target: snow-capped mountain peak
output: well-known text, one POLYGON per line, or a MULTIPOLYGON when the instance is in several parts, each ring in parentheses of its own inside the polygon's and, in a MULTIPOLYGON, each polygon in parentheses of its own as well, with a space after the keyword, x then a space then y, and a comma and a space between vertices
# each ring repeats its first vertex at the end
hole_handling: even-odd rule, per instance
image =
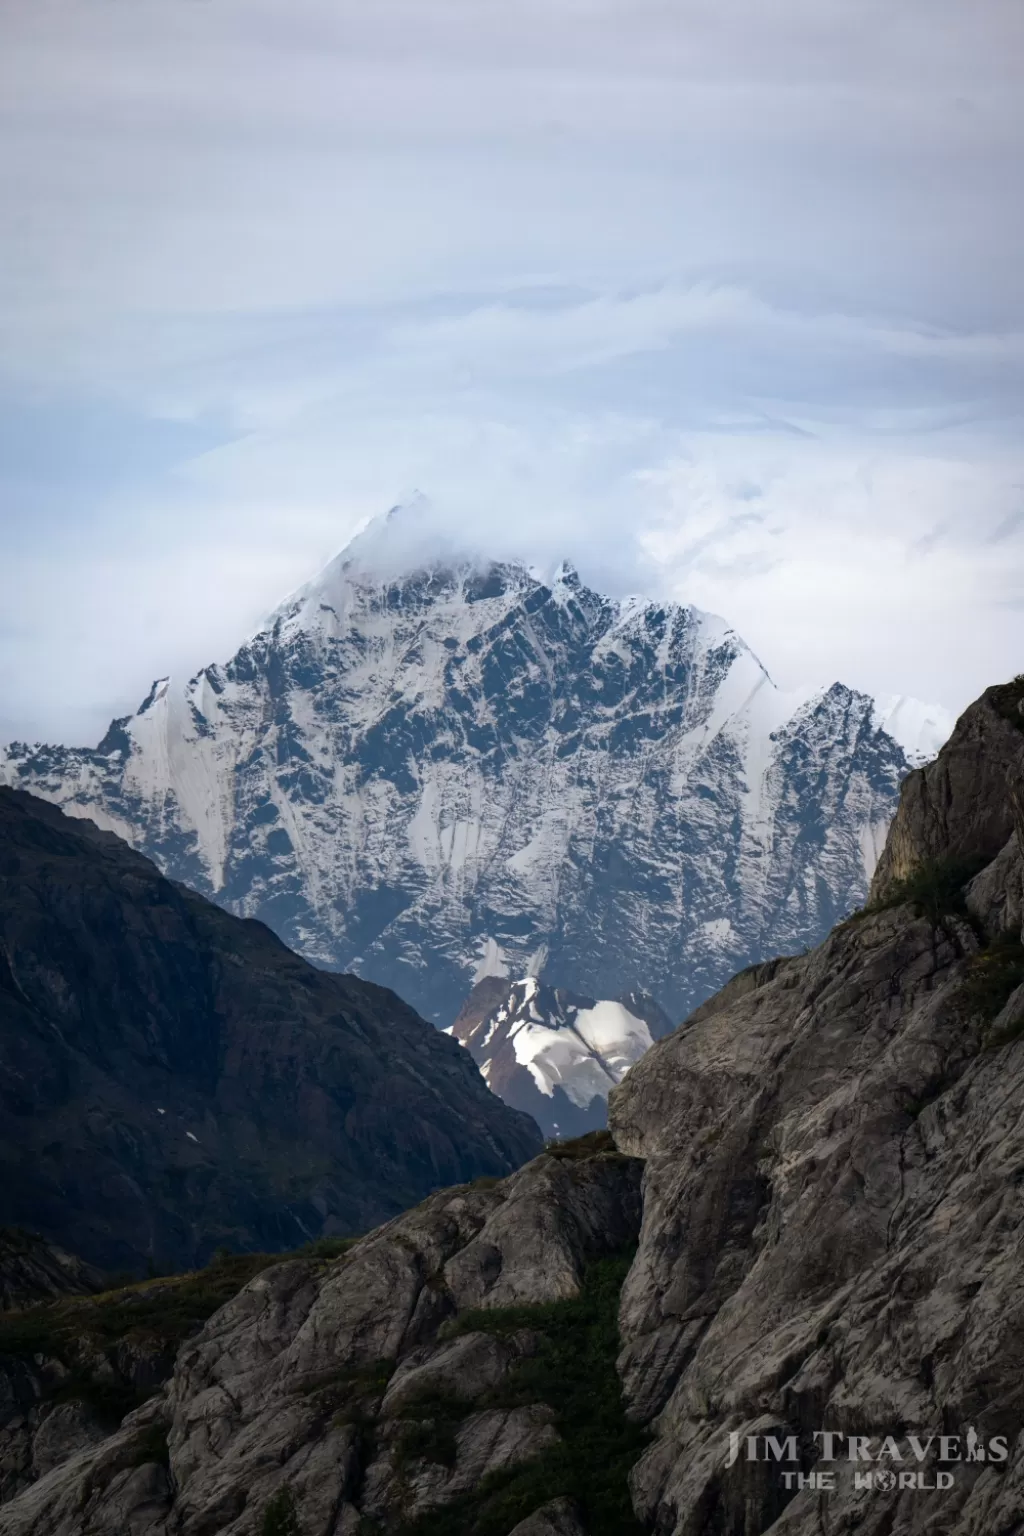
POLYGON ((12 746, 0 755, 0 776, 124 835, 170 873, 245 915, 259 916, 309 957, 389 984, 439 1023, 452 1018, 476 977, 530 972, 585 996, 611 998, 646 988, 676 1017, 746 961, 811 942, 862 899, 905 771, 941 727, 939 714, 905 700, 878 701, 844 686, 785 694, 726 621, 681 604, 609 598, 589 588, 567 563, 546 580, 520 563, 444 558, 431 541, 416 564, 417 508, 400 510, 351 544, 224 664, 207 667, 184 686, 161 679, 136 715, 114 722, 97 750, 12 746), (389 575, 372 548, 399 557, 402 572, 389 575))
POLYGON ((475 985, 450 1031, 471 1053, 492 1091, 513 1107, 525 1108, 549 1136, 571 1136, 606 1124, 608 1093, 660 1035, 670 1032, 671 1023, 651 998, 636 994, 617 1000, 597 1000, 545 985, 534 975, 513 981, 489 977, 475 985))

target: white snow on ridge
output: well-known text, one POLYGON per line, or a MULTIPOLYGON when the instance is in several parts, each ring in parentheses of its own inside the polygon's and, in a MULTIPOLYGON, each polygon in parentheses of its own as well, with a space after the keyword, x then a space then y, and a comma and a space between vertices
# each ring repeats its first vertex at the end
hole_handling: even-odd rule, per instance
POLYGON ((647 1025, 616 1002, 598 1002, 592 1009, 579 1011, 572 1023, 559 1027, 530 1018, 512 1027, 511 1038, 517 1063, 528 1069, 539 1091, 549 1098, 559 1086, 576 1106, 584 1110, 595 1098, 607 1098, 608 1093, 653 1043, 647 1025))
POLYGON ((873 722, 876 728, 885 731, 902 746, 909 762, 916 767, 933 760, 950 736, 955 721, 951 712, 942 706, 929 704, 905 695, 880 695, 874 699, 873 722))
MULTIPOLYGON (((568 565, 542 583, 524 567, 428 553, 425 570, 399 569, 394 517, 359 538, 280 608, 227 665, 207 667, 183 687, 159 681, 136 716, 118 723, 111 750, 0 748, 0 780, 27 789, 126 838, 172 875, 271 925, 312 959, 385 981, 439 1023, 453 1017, 473 980, 552 971, 581 995, 612 997, 654 986, 675 1018, 751 957, 813 943, 862 898, 908 765, 932 756, 951 725, 946 711, 898 696, 873 700, 846 687, 782 692, 727 621, 692 607, 637 598, 616 601, 586 588, 568 565)), ((538 1045, 531 1064, 550 1087, 570 1066, 562 1038, 538 1045)))
POLYGON ((593 1008, 580 1010, 577 1014, 574 1023, 575 1031, 599 1058, 617 1083, 627 1071, 649 1049, 653 1042, 646 1022, 632 1014, 620 1001, 598 1001, 593 1008))
POLYGON ((593 1112, 594 1102, 607 1100, 608 1093, 653 1044, 648 1023, 622 1001, 593 1001, 543 985, 534 974, 508 984, 488 1013, 476 1012, 472 994, 452 1031, 470 1052, 494 1092, 512 1087, 509 1101, 528 1108, 515 1097, 523 1092, 509 1078, 512 1067, 525 1069, 539 1094, 550 1101, 558 1088, 577 1109, 593 1112))

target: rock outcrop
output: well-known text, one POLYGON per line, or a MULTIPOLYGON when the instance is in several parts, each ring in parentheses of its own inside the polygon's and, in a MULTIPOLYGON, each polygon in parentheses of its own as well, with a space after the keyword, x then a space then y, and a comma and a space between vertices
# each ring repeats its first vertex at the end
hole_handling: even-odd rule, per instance
MULTIPOLYGON (((206 1320, 256 1274, 274 1262, 270 1255, 221 1256, 204 1271, 81 1295, 81 1265, 63 1295, 35 1296, 30 1304, 0 1312, 0 1504, 7 1501, 80 1450, 103 1441, 127 1414, 146 1402, 170 1377, 180 1343, 198 1332, 206 1320)), ((303 1257, 343 1251, 345 1241, 321 1242, 303 1257)))
POLYGON ((1024 677, 989 689, 958 719, 951 736, 935 761, 910 773, 902 784, 898 809, 871 884, 869 903, 886 899, 899 884, 919 868, 939 860, 985 865, 1001 851, 1016 826, 1024 830, 1024 677))
MULTIPOLYGON (((816 951, 753 975, 653 1049, 610 1097, 610 1123, 618 1147, 645 1160, 644 1219, 639 1252, 623 1291, 621 1371, 632 1414, 655 1427, 657 1437, 632 1474, 635 1507, 646 1527, 671 1536, 764 1532, 969 1533, 1010 1536, 1024 1518, 1024 1305, 1018 1265, 1024 1222, 1024 954, 1020 928, 1021 860, 1005 771, 1015 763, 1015 728, 991 710, 991 691, 959 721, 949 749, 907 789, 884 864, 894 881, 930 861, 990 861, 965 891, 947 888, 945 912, 907 902, 871 909, 839 927, 816 951), (899 1488, 909 1434, 951 1437, 950 1456, 1003 1439, 1009 1460, 949 1461, 950 1489, 899 1488), (739 1458, 727 1467, 730 1435, 795 1437, 797 1473, 828 1466, 837 1476, 835 1492, 784 1486, 781 1466, 739 1458), (865 1436, 874 1455, 893 1436, 880 1487, 855 1487, 870 1462, 827 1462, 814 1435, 865 1436), (970 743, 982 755, 971 772, 970 743)), ((934 1488, 937 1440, 925 1462, 934 1488)))
POLYGON ((117 838, 25 794, 0 788, 0 1158, 0 1220, 32 1229, 106 1269, 180 1269, 205 1260, 218 1248, 281 1250, 315 1237, 363 1232, 442 1186, 481 1175, 501 1176, 526 1161, 543 1144, 537 1126, 490 1095, 466 1052, 424 1022, 392 994, 355 978, 326 974, 293 954, 261 923, 240 920, 166 878, 117 838))
MULTIPOLYGON (((620 1254, 635 1239, 640 1219, 640 1165, 600 1143, 539 1158, 509 1179, 446 1190, 362 1240, 332 1264, 309 1258, 279 1264, 260 1273, 180 1351, 169 1389, 129 1417, 103 1444, 78 1451, 0 1511, 2 1536, 121 1536, 121 1532, 261 1536, 272 1516, 295 1522, 270 1528, 353 1536, 358 1531, 393 1531, 493 1487, 509 1502, 508 1482, 517 1470, 559 1452, 564 1441, 555 1410, 536 1393, 548 1318, 581 1294, 589 1269, 620 1254)), ((580 1518, 564 1498, 537 1498, 536 1531, 576 1536, 580 1518)), ((533 1484, 527 1481, 517 1495, 529 1505, 533 1484)))

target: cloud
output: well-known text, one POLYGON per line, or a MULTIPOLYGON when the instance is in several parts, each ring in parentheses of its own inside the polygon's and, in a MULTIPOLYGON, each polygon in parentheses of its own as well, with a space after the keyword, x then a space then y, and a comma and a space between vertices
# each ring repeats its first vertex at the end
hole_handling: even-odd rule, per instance
POLYGON ((0 576, 3 733, 96 736, 113 707, 132 707, 157 672, 188 670, 222 654, 366 520, 417 485, 432 495, 448 533, 547 561, 568 554, 602 585, 674 592, 725 612, 776 672, 923 693, 954 705, 1021 659, 1010 621, 1021 595, 1020 448, 1024 398, 1024 205, 1018 194, 1024 13, 1016 0, 909 0, 895 8, 878 0, 562 0, 291 0, 38 0, 0 15, 0 498, 5 554, 0 576))

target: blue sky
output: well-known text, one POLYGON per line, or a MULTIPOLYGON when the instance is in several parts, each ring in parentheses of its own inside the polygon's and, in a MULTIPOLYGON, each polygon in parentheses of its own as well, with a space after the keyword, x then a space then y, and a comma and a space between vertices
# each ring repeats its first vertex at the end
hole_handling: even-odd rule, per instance
POLYGON ((0 12, 0 736, 87 741, 142 698, 152 677, 226 656, 266 611, 335 552, 365 519, 419 487, 444 525, 478 547, 545 561, 567 555, 604 587, 674 595, 724 613, 782 683, 844 681, 960 706, 990 681, 1024 668, 1024 200, 1020 196, 1024 11, 1017 0, 905 0, 898 8, 868 0, 517 0, 376 0, 38 0, 0 12))

